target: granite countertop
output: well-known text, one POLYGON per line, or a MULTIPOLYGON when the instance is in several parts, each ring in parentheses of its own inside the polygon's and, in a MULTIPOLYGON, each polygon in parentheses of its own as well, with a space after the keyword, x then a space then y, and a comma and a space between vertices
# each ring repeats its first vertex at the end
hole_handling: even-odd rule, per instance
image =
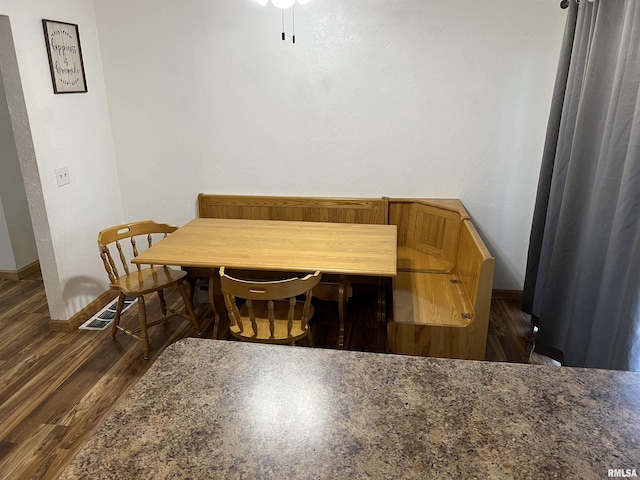
POLYGON ((128 392, 63 473, 61 479, 166 479, 257 478, 280 479, 309 478, 439 479, 546 478, 607 478, 609 469, 640 469, 640 373, 426 358, 186 338, 168 347, 137 384, 128 392))

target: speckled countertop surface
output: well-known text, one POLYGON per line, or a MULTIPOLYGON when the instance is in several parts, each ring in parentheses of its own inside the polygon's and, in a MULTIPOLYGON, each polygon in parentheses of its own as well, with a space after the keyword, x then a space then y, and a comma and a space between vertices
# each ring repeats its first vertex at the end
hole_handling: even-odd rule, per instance
POLYGON ((636 469, 640 473, 640 374, 621 372, 425 358, 197 339, 185 339, 169 347, 120 403, 59 478, 68 479, 167 479, 254 478, 277 479, 312 478, 498 479, 607 478, 609 469, 636 469))

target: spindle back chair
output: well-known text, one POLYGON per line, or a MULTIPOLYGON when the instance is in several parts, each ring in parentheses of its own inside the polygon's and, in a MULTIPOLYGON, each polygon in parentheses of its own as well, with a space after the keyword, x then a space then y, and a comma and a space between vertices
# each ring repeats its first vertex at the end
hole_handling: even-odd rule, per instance
POLYGON ((151 265, 147 267, 137 265, 133 269, 128 263, 139 254, 139 248, 148 248, 156 241, 175 231, 177 227, 167 224, 147 220, 110 227, 99 232, 98 241, 101 257, 109 278, 111 288, 119 292, 118 302, 111 332, 114 339, 119 329, 142 343, 143 357, 148 360, 149 352, 147 329, 177 315, 190 321, 196 333, 201 336, 200 327, 194 313, 189 293, 189 284, 186 278, 186 272, 162 266, 151 265), (137 297, 138 303, 139 329, 130 330, 120 325, 120 319, 125 297, 137 297), (162 318, 147 323, 144 295, 157 292, 160 302, 162 318), (167 307, 163 290, 174 285, 178 287, 185 306, 186 314, 167 307))
POLYGON ((233 277, 222 267, 219 272, 222 292, 229 315, 230 331, 233 336, 241 340, 264 343, 291 344, 306 337, 312 346, 313 342, 308 323, 313 315, 312 290, 322 278, 319 271, 304 276, 273 280, 247 280, 233 277), (304 302, 295 298, 304 294, 304 302), (240 298, 241 307, 237 306, 240 298))

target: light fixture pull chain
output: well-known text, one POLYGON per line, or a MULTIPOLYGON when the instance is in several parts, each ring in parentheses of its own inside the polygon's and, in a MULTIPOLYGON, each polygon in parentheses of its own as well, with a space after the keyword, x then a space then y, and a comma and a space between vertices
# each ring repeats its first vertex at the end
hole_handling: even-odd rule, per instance
POLYGON ((284 9, 281 9, 282 15, 282 41, 285 41, 285 26, 284 13, 284 9))
POLYGON ((296 44, 295 43, 295 3, 292 7, 292 43, 296 44))

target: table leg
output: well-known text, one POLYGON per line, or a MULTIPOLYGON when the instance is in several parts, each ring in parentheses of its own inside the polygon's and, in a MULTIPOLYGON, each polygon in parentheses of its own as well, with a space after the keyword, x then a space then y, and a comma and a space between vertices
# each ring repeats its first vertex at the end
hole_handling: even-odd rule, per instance
POLYGON ((217 340, 218 336, 218 331, 220 323, 220 316, 217 311, 214 300, 214 293, 215 287, 214 287, 217 275, 217 269, 213 268, 210 271, 209 282, 208 295, 210 308, 214 316, 214 322, 212 338, 217 340))
POLYGON ((337 348, 344 348, 345 334, 345 320, 346 316, 347 304, 349 293, 350 286, 347 277, 344 275, 340 275, 339 288, 338 306, 339 310, 339 330, 337 348))
POLYGON ((189 298, 190 296, 192 306, 197 304, 196 303, 197 282, 197 278, 189 274, 189 270, 184 268, 181 270, 187 271, 188 276, 187 277, 189 285, 189 298))
MULTIPOLYGON (((190 267, 182 267, 182 270, 187 272, 188 288, 188 292, 187 294, 191 302, 192 309, 196 302, 198 286, 198 279, 203 278, 209 273, 211 269, 196 268, 190 267)), ((200 335, 208 328, 212 321, 217 323, 218 319, 217 311, 213 310, 213 318, 206 319, 203 325, 199 327, 200 335)))
POLYGON ((386 293, 386 277, 378 277, 378 287, 377 310, 377 321, 383 324, 386 324, 386 319, 387 315, 386 308, 387 310, 386 293))

